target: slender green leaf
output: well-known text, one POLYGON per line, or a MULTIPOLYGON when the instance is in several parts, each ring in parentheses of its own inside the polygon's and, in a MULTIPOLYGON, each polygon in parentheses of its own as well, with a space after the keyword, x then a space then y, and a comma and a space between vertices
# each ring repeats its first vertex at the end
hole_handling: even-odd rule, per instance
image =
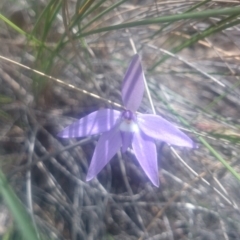
MULTIPOLYGON (((240 173, 237 173, 235 169, 217 152, 203 137, 199 136, 197 136, 201 143, 209 150, 211 154, 217 158, 226 168, 230 173, 240 181, 240 173)), ((186 126, 191 130, 195 132, 191 125, 181 116, 164 100, 158 95, 158 96, 165 104, 170 111, 186 126)))
POLYGON ((9 184, 8 184, 4 175, 0 169, 0 193, 2 196, 5 202, 12 214, 23 237, 26 240, 38 240, 38 237, 30 218, 12 189, 9 184))
POLYGON ((76 36, 76 38, 81 37, 87 36, 98 33, 128 28, 147 25, 154 24, 173 22, 186 19, 201 19, 205 18, 210 17, 225 15, 239 14, 240 12, 240 7, 232 7, 234 8, 229 8, 200 11, 201 12, 193 12, 181 14, 172 15, 155 18, 146 19, 144 20, 125 23, 101 28, 89 31, 84 33, 80 33, 80 34, 76 36))
POLYGON ((118 6, 127 1, 125 0, 121 0, 123 1, 120 1, 112 5, 108 8, 106 9, 90 21, 84 26, 83 26, 81 30, 83 31, 84 30, 88 27, 93 23, 100 19, 103 16, 114 9, 118 6))
POLYGON ((7 18, 0 13, 0 19, 2 20, 11 27, 19 33, 25 36, 29 39, 33 41, 38 45, 42 45, 41 41, 40 41, 31 35, 27 33, 17 26, 7 18))
MULTIPOLYGON (((186 11, 183 13, 187 13, 190 12, 203 5, 212 0, 206 0, 204 1, 203 1, 199 3, 198 3, 190 8, 186 11)), ((151 36, 148 38, 152 39, 153 38, 160 33, 166 28, 169 26, 170 26, 171 22, 169 22, 169 23, 165 25, 162 27, 151 36)))
MULTIPOLYGON (((170 52, 175 53, 179 52, 185 48, 190 46, 202 39, 203 39, 208 36, 212 35, 223 30, 236 25, 240 23, 239 19, 232 21, 232 20, 238 16, 238 14, 229 17, 219 22, 216 26, 210 27, 202 32, 200 33, 195 34, 194 36, 187 40, 182 44, 170 50, 170 52)), ((153 71, 156 67, 171 57, 172 56, 166 55, 162 58, 162 59, 156 62, 149 70, 149 71, 153 71)))

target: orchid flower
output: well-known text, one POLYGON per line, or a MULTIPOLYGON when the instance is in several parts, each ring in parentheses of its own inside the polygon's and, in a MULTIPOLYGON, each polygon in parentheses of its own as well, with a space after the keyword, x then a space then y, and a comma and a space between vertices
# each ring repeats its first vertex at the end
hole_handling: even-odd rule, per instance
POLYGON ((70 138, 83 137, 102 133, 96 146, 89 168, 86 179, 88 181, 94 178, 104 167, 117 152, 120 148, 124 153, 132 145, 133 151, 140 165, 148 177, 155 186, 159 186, 157 155, 155 143, 155 139, 173 145, 192 148, 195 145, 191 139, 172 124, 163 118, 157 115, 136 113, 136 112, 140 105, 144 92, 144 75, 139 55, 137 53, 133 58, 128 68, 123 81, 122 88, 122 100, 125 108, 122 112, 111 109, 103 109, 93 112, 70 125, 58 134, 59 137, 64 138, 70 138))

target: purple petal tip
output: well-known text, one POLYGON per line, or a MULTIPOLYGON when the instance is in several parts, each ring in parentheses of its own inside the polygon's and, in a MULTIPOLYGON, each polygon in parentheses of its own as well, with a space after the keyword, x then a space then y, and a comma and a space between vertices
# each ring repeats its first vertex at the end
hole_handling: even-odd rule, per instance
POLYGON ((140 106, 144 91, 144 73, 142 67, 140 58, 138 54, 137 54, 133 56, 131 63, 130 63, 125 75, 122 86, 122 98, 124 105, 128 110, 135 111, 137 110, 139 106, 140 106))

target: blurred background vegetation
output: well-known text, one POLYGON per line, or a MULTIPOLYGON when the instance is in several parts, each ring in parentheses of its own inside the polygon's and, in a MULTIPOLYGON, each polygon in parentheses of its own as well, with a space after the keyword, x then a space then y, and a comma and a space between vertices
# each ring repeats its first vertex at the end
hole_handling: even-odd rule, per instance
MULTIPOLYGON (((227 240, 240 239, 239 191, 240 187, 239 149, 240 139, 240 92, 239 88, 240 32, 240 5, 238 0, 223 1, 219 0, 130 0, 38 0, 1 0, 0 5, 0 193, 0 239, 7 240, 63 239, 80 240, 94 240, 98 239, 115 240, 142 239, 153 240, 166 239, 227 240), (157 142, 161 186, 157 188, 150 183, 130 151, 123 155, 123 161, 117 155, 93 181, 85 182, 86 173, 98 137, 82 139, 58 139, 56 134, 76 119, 102 107, 117 107, 106 100, 121 104, 121 82, 127 67, 134 53, 134 47, 141 56, 150 93, 156 111, 184 131, 198 144, 198 148, 193 150, 171 147, 157 142)), ((153 113, 147 94, 139 111, 145 113, 153 113)))

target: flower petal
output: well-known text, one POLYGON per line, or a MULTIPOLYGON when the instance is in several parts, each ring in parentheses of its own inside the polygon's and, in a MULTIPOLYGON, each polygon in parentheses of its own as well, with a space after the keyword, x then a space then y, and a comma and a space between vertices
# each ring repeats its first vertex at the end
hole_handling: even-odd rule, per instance
POLYGON ((195 145, 193 141, 185 134, 172 124, 168 121, 161 117, 157 115, 149 114, 138 114, 138 124, 140 129, 148 136, 157 140, 159 140, 167 143, 171 145, 181 146, 185 147, 189 147, 193 148, 195 145))
POLYGON ((119 128, 119 124, 116 124, 111 130, 104 133, 103 133, 98 142, 95 149, 90 165, 89 169, 87 174, 86 181, 88 181, 95 177, 104 167, 116 153, 120 148, 122 144, 121 135, 119 128))
POLYGON ((143 70, 141 64, 140 58, 138 54, 135 54, 125 74, 122 87, 122 98, 124 105, 127 109, 132 111, 136 111, 140 105, 143 96, 144 90, 144 75, 143 70))
POLYGON ((123 153, 127 151, 128 147, 130 147, 132 142, 133 136, 133 132, 127 132, 121 131, 122 143, 122 151, 123 153))
POLYGON ((59 133, 58 136, 64 138, 69 138, 82 137, 101 133, 109 130, 115 125, 117 120, 120 116, 121 112, 115 110, 109 109, 100 109, 100 110, 93 112, 77 121, 72 124, 59 133))
POLYGON ((155 144, 150 137, 146 136, 143 132, 139 131, 134 133, 132 146, 137 159, 142 168, 148 177, 154 185, 158 187, 159 185, 158 169, 157 158, 156 148, 155 144))

